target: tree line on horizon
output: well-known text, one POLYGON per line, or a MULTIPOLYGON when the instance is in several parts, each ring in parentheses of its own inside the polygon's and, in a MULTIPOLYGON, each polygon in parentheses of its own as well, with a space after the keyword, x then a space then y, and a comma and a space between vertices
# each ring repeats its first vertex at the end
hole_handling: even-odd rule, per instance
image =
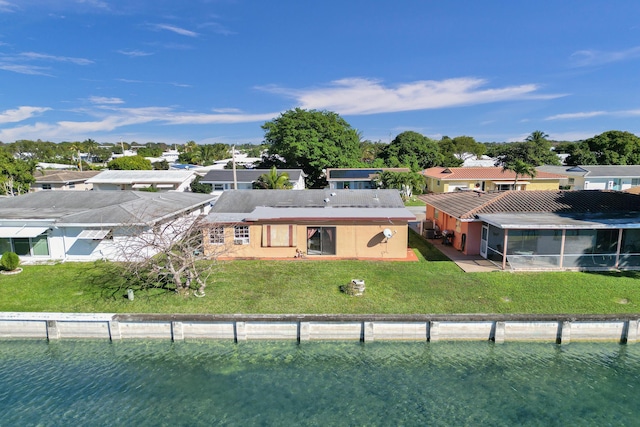
MULTIPOLYGON (((485 155, 495 159, 496 165, 515 171, 517 175, 533 175, 538 165, 561 165, 557 154, 567 154, 566 165, 625 165, 640 164, 640 137, 628 132, 612 130, 581 141, 551 141, 546 133, 536 129, 522 142, 479 142, 470 136, 443 137, 437 141, 414 131, 401 132, 390 142, 362 140, 361 134, 337 113, 296 108, 283 113, 278 117, 263 124, 264 140, 262 144, 238 144, 235 150, 241 150, 251 157, 262 158, 255 167, 269 169, 302 169, 307 176, 308 188, 322 188, 326 186, 324 171, 329 168, 396 168, 400 167, 409 168, 413 174, 428 168, 437 166, 452 167, 461 166, 467 158, 485 155)), ((144 157, 160 157, 163 152, 175 147, 179 150, 178 162, 200 165, 209 165, 230 156, 232 146, 228 144, 198 144, 193 140, 177 146, 164 143, 149 142, 143 145, 133 142, 99 144, 93 138, 80 142, 60 142, 21 140, 6 144, 0 142, 0 194, 18 194, 26 192, 33 181, 37 162, 65 163, 91 170, 93 161, 102 169, 112 155, 135 147, 138 155, 115 159, 106 164, 110 169, 168 169, 167 162, 152 163, 144 157), (89 156, 90 164, 80 157, 81 152, 89 156)), ((402 181, 402 177, 394 177, 393 182, 402 181)), ((407 182, 416 177, 406 176, 407 182)))

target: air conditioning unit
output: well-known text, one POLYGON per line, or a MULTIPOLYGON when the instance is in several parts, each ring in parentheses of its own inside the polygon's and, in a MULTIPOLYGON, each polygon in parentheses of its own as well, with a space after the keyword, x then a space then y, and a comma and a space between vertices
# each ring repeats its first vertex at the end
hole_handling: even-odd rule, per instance
POLYGON ((235 238, 234 240, 234 244, 237 245, 245 245, 249 244, 249 239, 247 238, 235 238))

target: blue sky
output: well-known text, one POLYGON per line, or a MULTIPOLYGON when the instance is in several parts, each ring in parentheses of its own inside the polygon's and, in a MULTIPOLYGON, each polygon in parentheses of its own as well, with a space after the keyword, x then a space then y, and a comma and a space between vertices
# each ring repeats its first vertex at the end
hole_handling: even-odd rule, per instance
POLYGON ((399 133, 410 129, 431 137, 469 135, 482 142, 523 140, 531 131, 542 130, 558 141, 584 139, 611 129, 640 133, 640 0, 603 1, 511 0, 483 1, 273 0, 0 0, 0 141, 7 143, 22 139, 55 141, 144 142, 261 143, 264 135, 261 124, 294 107, 336 111, 368 140, 388 142, 399 133))

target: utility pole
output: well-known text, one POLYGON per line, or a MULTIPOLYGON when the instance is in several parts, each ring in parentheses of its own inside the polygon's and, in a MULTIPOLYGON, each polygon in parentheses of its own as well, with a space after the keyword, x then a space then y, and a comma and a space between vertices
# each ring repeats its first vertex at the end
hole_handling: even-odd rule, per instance
POLYGON ((235 145, 233 145, 232 148, 232 166, 233 172, 234 190, 237 190, 237 175, 236 171, 235 152, 235 145))

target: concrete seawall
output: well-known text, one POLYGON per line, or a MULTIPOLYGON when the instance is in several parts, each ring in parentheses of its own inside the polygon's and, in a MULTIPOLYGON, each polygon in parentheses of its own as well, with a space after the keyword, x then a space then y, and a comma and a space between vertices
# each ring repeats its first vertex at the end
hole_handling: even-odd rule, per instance
POLYGON ((0 313, 0 339, 99 339, 114 340, 137 339, 164 339, 178 341, 193 339, 219 339, 240 342, 250 340, 291 340, 304 341, 325 340, 386 341, 390 340, 409 341, 491 340, 500 343, 507 341, 545 341, 565 344, 575 341, 607 341, 634 344, 638 339, 640 314, 622 315, 181 315, 90 313, 73 314, 65 313, 5 313, 0 313))

